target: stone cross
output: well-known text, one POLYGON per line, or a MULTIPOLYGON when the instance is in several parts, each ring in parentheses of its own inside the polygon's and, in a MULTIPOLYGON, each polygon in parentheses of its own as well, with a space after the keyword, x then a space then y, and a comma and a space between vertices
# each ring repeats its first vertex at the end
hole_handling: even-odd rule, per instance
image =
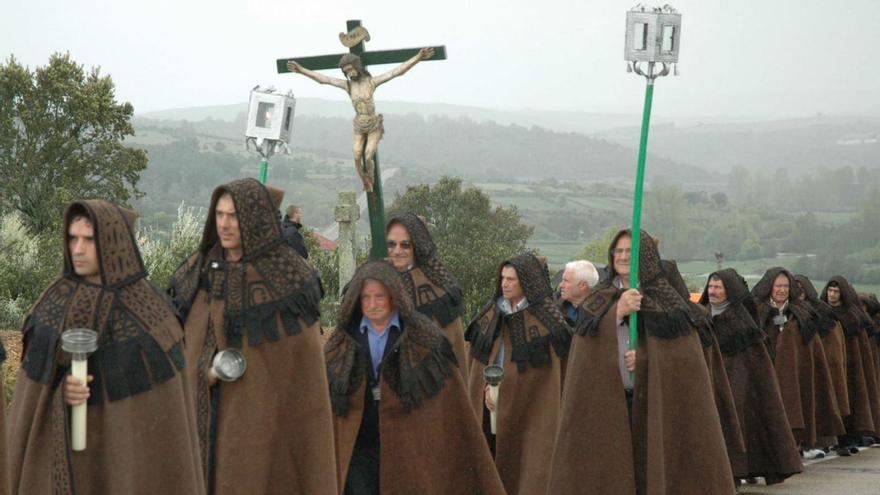
POLYGON ((337 240, 338 271, 339 279, 339 294, 340 298, 343 287, 351 280, 355 272, 356 262, 355 248, 356 230, 357 221, 360 217, 360 210, 356 200, 356 193, 352 191, 338 192, 338 202, 334 209, 335 219, 339 226, 339 232, 337 240))

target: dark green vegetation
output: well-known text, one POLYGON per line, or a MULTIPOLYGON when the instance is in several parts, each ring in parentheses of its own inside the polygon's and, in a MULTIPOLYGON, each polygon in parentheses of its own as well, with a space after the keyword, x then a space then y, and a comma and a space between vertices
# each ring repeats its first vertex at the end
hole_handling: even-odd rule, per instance
POLYGON ((25 223, 36 231, 42 231, 58 224, 64 204, 76 198, 101 197, 124 204, 131 198, 139 196, 137 186, 139 175, 147 166, 147 157, 143 150, 125 146, 123 140, 134 133, 130 121, 133 111, 132 104, 115 102, 114 83, 109 76, 101 76, 97 68, 88 71, 65 55, 56 54, 51 57, 47 65, 32 70, 21 65, 13 58, 0 66, 0 212, 17 211, 23 215, 25 223))

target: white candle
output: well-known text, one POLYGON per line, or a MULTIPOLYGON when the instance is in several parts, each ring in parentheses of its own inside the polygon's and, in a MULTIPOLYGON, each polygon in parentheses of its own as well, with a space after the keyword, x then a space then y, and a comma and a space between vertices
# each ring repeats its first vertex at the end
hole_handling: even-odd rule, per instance
POLYGON ((495 385, 489 385, 489 394, 491 401, 495 404, 494 411, 490 411, 490 416, 491 434, 497 434, 497 413, 499 406, 498 404, 499 386, 495 385))
MULTIPOLYGON (((72 406, 71 417, 71 435, 72 449, 75 451, 83 451, 86 449, 87 417, 87 405, 84 403, 80 405, 72 406)), ((87 379, 87 360, 72 360, 72 366, 71 375, 85 383, 87 379)))

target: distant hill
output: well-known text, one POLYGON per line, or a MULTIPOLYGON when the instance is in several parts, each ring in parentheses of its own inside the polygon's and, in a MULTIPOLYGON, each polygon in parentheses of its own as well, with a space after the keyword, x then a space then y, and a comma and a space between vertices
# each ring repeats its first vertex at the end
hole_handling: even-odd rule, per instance
MULTIPOLYGON (((613 179, 626 181, 633 179, 636 159, 635 151, 619 144, 577 133, 552 131, 537 126, 503 125, 491 121, 477 122, 466 117, 432 116, 427 118, 416 114, 387 114, 385 120, 386 135, 380 146, 381 161, 391 166, 428 172, 435 176, 447 174, 473 179, 537 180, 550 178, 577 182, 613 179)), ((350 154, 352 129, 350 118, 307 115, 297 115, 294 125, 293 151, 346 160, 350 154)), ((156 144, 180 134, 180 128, 206 142, 221 140, 237 143, 237 150, 242 149, 244 123, 244 113, 239 113, 235 121, 210 120, 198 122, 188 121, 156 120, 140 116, 134 123, 139 136, 129 140, 132 144, 156 144)), ((652 154, 650 180, 660 178, 679 181, 698 181, 708 176, 698 167, 681 164, 652 154)))
MULTIPOLYGON (((783 168, 798 172, 847 166, 880 169, 880 118, 819 115, 811 118, 758 122, 677 126, 670 124, 652 125, 649 148, 651 152, 677 162, 700 167, 711 171, 727 173, 732 167, 739 166, 753 170, 771 170, 783 168)), ((638 137, 638 128, 598 132, 596 136, 621 144, 628 144, 638 137)))
MULTIPOLYGON (((633 114, 599 113, 567 111, 553 111, 528 109, 514 110, 502 110, 438 103, 416 103, 384 100, 377 103, 378 110, 385 115, 400 115, 417 114, 424 117, 443 116, 456 119, 465 118, 478 122, 492 121, 502 125, 514 124, 528 127, 537 126, 556 131, 590 134, 600 131, 628 126, 638 127, 641 116, 633 114)), ((238 104, 172 109, 137 114, 137 116, 153 120, 184 120, 195 122, 210 119, 229 121, 235 120, 240 113, 247 111, 247 102, 238 104)), ((297 98, 296 117, 309 116, 350 118, 353 113, 350 102, 346 100, 331 100, 315 98, 297 98)), ((670 120, 661 118, 655 121, 662 124, 670 120)))

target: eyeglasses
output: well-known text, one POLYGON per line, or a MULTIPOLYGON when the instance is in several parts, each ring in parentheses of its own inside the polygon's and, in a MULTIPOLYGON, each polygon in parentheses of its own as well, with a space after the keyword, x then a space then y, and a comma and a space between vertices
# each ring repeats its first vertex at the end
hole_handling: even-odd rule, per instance
POLYGON ((390 249, 394 249, 399 246, 401 249, 408 250, 412 248, 412 241, 401 241, 399 242, 391 240, 387 240, 387 247, 390 251, 390 249))
POLYGON ((614 248, 610 250, 612 254, 615 255, 631 254, 631 248, 614 248))

